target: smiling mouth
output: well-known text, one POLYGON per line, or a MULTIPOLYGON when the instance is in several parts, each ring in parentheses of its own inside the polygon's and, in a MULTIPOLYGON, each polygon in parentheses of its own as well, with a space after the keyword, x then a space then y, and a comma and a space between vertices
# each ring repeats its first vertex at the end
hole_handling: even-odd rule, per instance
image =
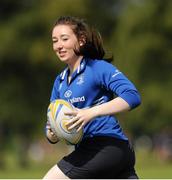
POLYGON ((58 52, 60 57, 61 57, 65 56, 66 52, 58 52))

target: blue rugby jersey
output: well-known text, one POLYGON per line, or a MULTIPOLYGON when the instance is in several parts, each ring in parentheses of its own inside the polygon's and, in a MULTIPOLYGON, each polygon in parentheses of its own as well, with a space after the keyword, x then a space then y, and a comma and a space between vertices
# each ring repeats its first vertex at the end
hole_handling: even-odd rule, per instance
MULTIPOLYGON (((141 102, 139 93, 135 87, 126 77, 123 73, 119 71, 116 67, 109 63, 103 60, 94 60, 84 58, 81 62, 79 66, 76 71, 72 75, 69 85, 67 79, 69 73, 69 69, 67 68, 60 74, 57 77, 54 83, 50 101, 57 99, 62 99, 66 100, 71 103, 78 108, 87 108, 98 105, 102 104, 109 101, 118 96, 125 100, 129 104, 132 109, 138 106, 141 102)), ((117 119, 112 115, 108 115, 102 116, 97 117, 88 123, 84 128, 84 137, 103 136, 110 136, 125 140, 128 139, 123 132, 119 124, 117 119)))

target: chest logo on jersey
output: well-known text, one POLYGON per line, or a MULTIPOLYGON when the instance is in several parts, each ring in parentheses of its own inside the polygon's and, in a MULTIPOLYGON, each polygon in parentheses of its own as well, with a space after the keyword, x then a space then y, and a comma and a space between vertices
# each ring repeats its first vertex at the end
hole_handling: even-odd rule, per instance
POLYGON ((84 74, 81 74, 78 78, 76 84, 79 85, 83 84, 84 82, 84 74))
POLYGON ((85 102, 85 96, 80 96, 82 97, 74 97, 71 99, 69 99, 70 103, 73 103, 71 104, 81 102, 85 102))
POLYGON ((72 91, 71 90, 67 90, 64 94, 65 97, 67 98, 71 97, 72 93, 72 91))

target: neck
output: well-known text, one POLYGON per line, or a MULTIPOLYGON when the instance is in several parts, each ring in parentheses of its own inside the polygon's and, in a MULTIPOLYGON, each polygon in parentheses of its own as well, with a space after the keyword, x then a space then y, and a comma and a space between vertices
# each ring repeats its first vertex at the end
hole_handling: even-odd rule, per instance
POLYGON ((83 56, 79 56, 73 63, 69 64, 68 65, 70 71, 70 75, 77 69, 80 64, 81 60, 82 60, 83 56))

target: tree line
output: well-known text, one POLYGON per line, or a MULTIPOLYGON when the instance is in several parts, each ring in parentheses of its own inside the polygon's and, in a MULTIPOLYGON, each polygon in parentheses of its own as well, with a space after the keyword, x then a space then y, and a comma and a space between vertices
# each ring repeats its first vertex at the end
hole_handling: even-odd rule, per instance
POLYGON ((53 24, 58 17, 62 15, 69 15, 78 16, 85 19, 93 26, 99 30, 103 37, 104 43, 108 53, 113 54, 114 58, 113 64, 115 65, 134 82, 140 92, 142 99, 142 105, 138 108, 120 117, 125 129, 134 136, 138 136, 145 133, 152 136, 164 129, 171 129, 172 125, 172 101, 170 101, 170 97, 172 85, 172 53, 171 49, 172 37, 172 1, 168 0, 161 1, 147 0, 130 1, 112 0, 72 0, 74 1, 66 0, 51 1, 45 0, 29 1, 23 0, 15 1, 2 0, 0 8, 0 37, 1 41, 0 54, 0 140, 6 142, 4 138, 10 139, 16 136, 22 136, 26 141, 35 137, 43 137, 44 126, 46 121, 46 113, 52 86, 56 75, 64 68, 63 64, 59 62, 52 50, 51 33, 53 24))

